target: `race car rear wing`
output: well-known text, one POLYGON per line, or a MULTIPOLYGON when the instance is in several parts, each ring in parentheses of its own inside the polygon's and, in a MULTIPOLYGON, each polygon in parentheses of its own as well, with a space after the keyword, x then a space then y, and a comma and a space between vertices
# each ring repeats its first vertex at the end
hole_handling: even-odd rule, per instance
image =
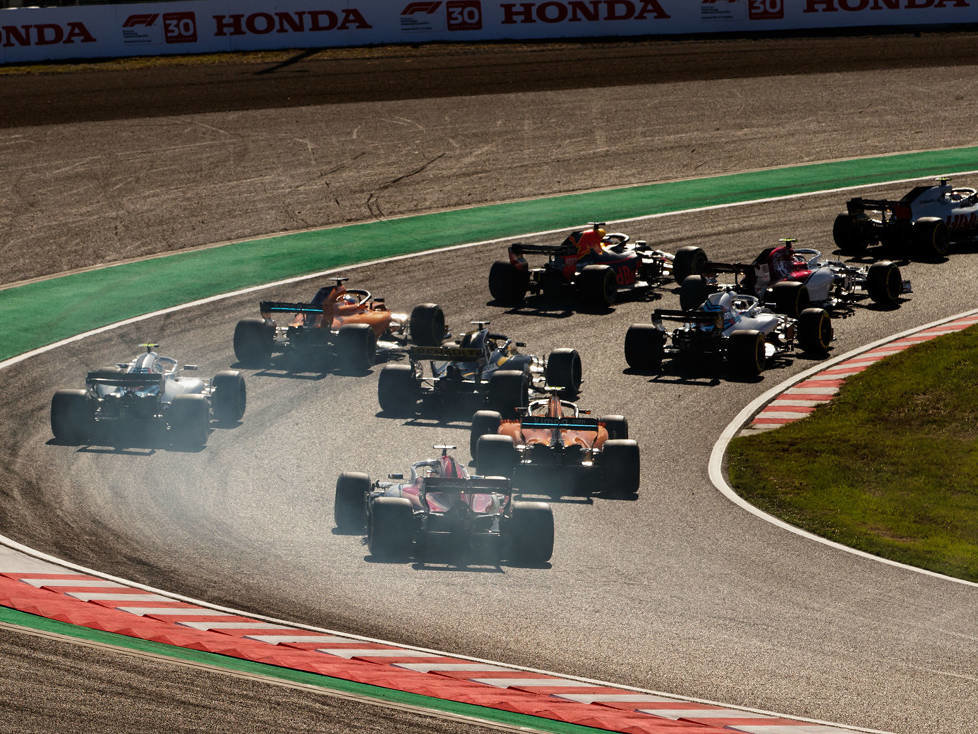
POLYGON ((421 481, 424 491, 479 493, 500 492, 508 492, 511 488, 511 480, 500 477, 474 477, 466 480, 453 477, 426 477, 421 481))
POLYGON ((858 197, 848 200, 846 205, 847 211, 850 215, 862 214, 868 211, 879 211, 885 222, 888 214, 897 219, 911 219, 911 209, 908 199, 909 195, 902 200, 868 199, 858 197))
POLYGON ((410 360, 415 361, 427 360, 438 361, 467 362, 479 361, 483 356, 483 350, 479 348, 468 348, 448 346, 412 346, 409 350, 410 360))
POLYGON ((323 314, 325 310, 320 306, 316 306, 306 303, 267 301, 261 301, 259 307, 260 313, 264 314, 277 312, 296 313, 323 314))
POLYGON ((533 254, 560 255, 565 255, 574 252, 563 245, 545 245, 522 243, 518 242, 510 245, 510 250, 514 255, 533 254))
POLYGON ((710 312, 698 311, 688 311, 665 309, 655 309, 652 314, 652 323, 661 327, 663 321, 676 321, 693 324, 712 325, 719 329, 723 328, 723 315, 721 311, 710 312))
POLYGON ((144 389, 154 386, 158 386, 163 389, 164 374, 154 373, 120 373, 112 376, 104 371, 96 371, 87 373, 86 380, 86 385, 90 387, 98 386, 131 388, 132 389, 144 389))
POLYGON ((524 417, 521 423, 521 428, 540 429, 554 430, 552 429, 598 431, 599 422, 597 419, 576 417, 572 418, 562 418, 540 417, 532 416, 534 417, 524 417))

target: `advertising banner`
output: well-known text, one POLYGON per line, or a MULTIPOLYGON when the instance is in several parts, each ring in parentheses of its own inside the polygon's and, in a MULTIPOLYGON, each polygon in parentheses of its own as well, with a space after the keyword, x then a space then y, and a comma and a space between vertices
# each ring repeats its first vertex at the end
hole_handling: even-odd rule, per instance
POLYGON ((286 48, 315 48, 443 41, 469 41, 760 32, 876 26, 917 27, 978 23, 978 0, 191 0, 170 2, 42 8, 28 7, 0 10, 0 64, 64 59, 195 53, 286 48))

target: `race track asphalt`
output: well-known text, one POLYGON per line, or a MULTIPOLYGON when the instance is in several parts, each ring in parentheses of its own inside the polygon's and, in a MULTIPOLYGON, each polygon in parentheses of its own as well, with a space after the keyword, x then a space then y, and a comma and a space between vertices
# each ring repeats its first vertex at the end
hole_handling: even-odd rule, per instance
MULTIPOLYGON (((124 452, 52 445, 46 419, 51 390, 78 383, 86 368, 124 357, 149 337, 210 375, 233 361, 229 339, 236 319, 254 313, 258 296, 243 297, 111 332, 8 369, 0 412, 0 515, 4 534, 58 556, 154 586, 259 613, 570 674, 895 732, 966 732, 978 716, 974 590, 835 552, 773 528, 726 503, 707 481, 706 458, 724 425, 766 386, 812 364, 805 358, 766 373, 762 382, 657 379, 626 372, 620 346, 628 323, 647 320, 652 303, 627 303, 605 316, 526 309, 518 313, 490 305, 484 278, 501 247, 457 251, 355 271, 355 281, 405 310, 419 301, 438 300, 455 330, 480 317, 528 343, 531 352, 575 345, 585 360, 584 408, 627 415, 643 452, 643 486, 639 500, 556 504, 557 545, 552 568, 481 570, 370 563, 357 537, 332 534, 332 487, 338 472, 353 469, 378 477, 432 453, 432 443, 456 442, 467 457, 465 424, 394 420, 377 414, 375 376, 304 379, 249 372, 249 411, 242 426, 213 432, 206 451, 187 453, 141 448, 124 452)), ((8 129, 11 150, 35 147, 35 158, 4 158, 19 199, 5 197, 8 259, 19 264, 7 282, 72 267, 293 226, 293 211, 276 205, 332 191, 349 218, 365 218, 378 200, 387 214, 560 191, 902 150, 974 144, 965 96, 975 67, 967 64, 796 74, 606 86, 583 80, 577 89, 234 111, 8 129), (294 151, 346 153, 341 180, 316 178, 324 163, 290 166, 268 155, 268 141, 294 151), (159 134, 166 129, 207 137, 208 161, 193 167, 159 134), (76 174, 89 186, 54 206, 76 174), (437 162, 415 177, 397 178, 427 160, 437 162)), ((829 251, 829 227, 845 196, 825 196, 633 223, 621 228, 666 250, 696 242, 720 259, 742 259, 785 234, 829 251)), ((271 713, 255 711, 249 691, 160 667, 142 668, 167 704, 150 706, 136 689, 113 688, 113 704, 148 712, 147 729, 167 729, 199 713, 202 728, 228 714, 206 712, 215 698, 247 728, 285 725, 341 731, 346 724, 294 693, 271 713)), ((974 252, 965 252, 942 264, 908 264, 916 294, 897 311, 862 309, 836 324, 836 353, 973 306, 974 252)), ((43 695, 63 680, 64 668, 94 664, 72 646, 56 643, 59 655, 29 654, 36 675, 1 674, 5 699, 43 695)), ((277 298, 308 298, 314 283, 269 292, 277 298)), ((327 211, 313 209, 306 224, 335 221, 327 211)), ((96 692, 80 686, 77 706, 91 706, 96 692)), ((660 304, 676 305, 675 293, 666 288, 660 304)))

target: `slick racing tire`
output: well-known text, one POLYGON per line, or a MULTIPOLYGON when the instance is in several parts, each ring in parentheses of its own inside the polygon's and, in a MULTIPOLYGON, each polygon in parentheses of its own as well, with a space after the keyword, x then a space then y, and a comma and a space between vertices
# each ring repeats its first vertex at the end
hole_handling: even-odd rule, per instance
POLYGON ((349 374, 363 374, 370 370, 376 360, 377 338, 370 324, 360 323, 342 325, 336 336, 336 350, 341 370, 349 374))
POLYGON ((495 301, 502 305, 509 306, 517 305, 523 302, 529 285, 529 270, 525 267, 518 267, 507 261, 495 261, 491 267, 489 275, 489 286, 490 292, 495 301))
POLYGON ((833 225, 833 240, 843 254, 850 256, 858 255, 864 252, 871 243, 863 234, 854 216, 847 213, 837 215, 833 225))
POLYGON ((225 370, 217 373, 212 380, 214 391, 212 395, 212 409, 215 417, 220 423, 233 424, 241 420, 246 410, 247 396, 245 381, 240 372, 235 370, 225 370))
POLYGON ((914 222, 912 239, 915 252, 924 259, 937 260, 943 259, 949 253, 949 240, 947 227, 942 219, 935 217, 921 217, 914 222))
POLYGON ((488 390, 488 400, 489 408, 498 411, 503 417, 516 417, 517 409, 528 406, 529 388, 529 376, 525 372, 517 370, 497 370, 490 375, 488 390))
POLYGON ((809 298, 807 290, 804 284, 796 281, 781 281, 774 284, 771 290, 774 309, 778 313, 786 315, 796 319, 803 309, 809 305, 809 298))
POLYGON ((517 461, 517 453, 511 436, 505 435, 492 434, 482 436, 478 439, 476 452, 478 473, 483 476, 498 476, 511 478, 517 461))
POLYGON ((366 502, 372 486, 368 474, 356 472, 345 472, 340 474, 336 482, 334 504, 334 522, 338 531, 345 533, 358 533, 364 531, 366 524, 366 502))
POLYGON ((553 555, 554 539, 554 523, 552 510, 549 504, 542 502, 514 501, 512 514, 506 527, 510 561, 519 565, 535 566, 547 563, 553 555))
POLYGON ((640 481, 640 457, 639 448, 636 442, 630 439, 616 439, 605 442, 600 456, 601 474, 604 495, 614 497, 632 497, 638 493, 640 481))
POLYGON ((50 420, 52 432, 57 441, 68 444, 80 444, 89 439, 94 424, 87 389, 62 389, 56 391, 52 398, 50 409, 50 420))
POLYGON ((903 291, 903 284, 901 272, 896 264, 890 261, 882 261, 871 265, 867 273, 866 288, 871 300, 875 303, 883 305, 892 305, 898 301, 903 291))
POLYGON ((600 422, 604 424, 610 440, 621 439, 627 439, 629 435, 628 424, 627 419, 621 415, 610 415, 600 418, 600 422))
POLYGON ((411 555, 415 527, 411 502, 405 497, 378 497, 371 501, 368 528, 368 547, 372 556, 380 560, 391 561, 406 561, 411 555))
POLYGON ((204 395, 192 394, 190 395, 179 395, 174 398, 167 413, 167 422, 172 433, 173 443, 190 448, 199 448, 205 446, 208 439, 210 412, 210 408, 204 395))
POLYGON ((693 311, 700 307, 706 300, 711 291, 706 279, 701 275, 695 274, 687 277, 681 281, 679 297, 680 297, 680 308, 685 311, 693 311))
POLYGON ((579 354, 576 350, 569 348, 559 348, 550 353, 547 359, 545 370, 545 378, 548 386, 562 388, 564 394, 573 396, 579 393, 582 380, 582 362, 579 354))
POLYGON ((248 318, 238 322, 235 328, 233 339, 233 346, 236 359, 241 364, 248 367, 261 367, 267 365, 271 356, 275 330, 273 325, 264 319, 256 318, 248 318))
POLYGON ((489 410, 479 410, 473 415, 470 436, 470 454, 474 460, 478 460, 478 444, 479 440, 482 436, 495 434, 498 432, 502 418, 500 412, 489 410))
POLYGON ((400 417, 412 415, 416 407, 418 395, 418 383, 412 366, 405 364, 386 365, 381 371, 378 383, 378 400, 382 411, 387 415, 400 417))
POLYGON ((800 348, 806 353, 823 357, 827 353, 833 337, 833 329, 830 316, 823 308, 808 308, 803 310, 799 317, 798 324, 798 340, 800 348))
POLYGON ((632 324, 626 332, 624 351, 626 362, 632 369, 655 372, 660 370, 665 348, 665 333, 653 324, 632 324))
POLYGON ((730 337, 728 348, 728 364, 731 371, 734 375, 744 378, 757 378, 764 369, 765 361, 765 341, 762 333, 755 330, 744 330, 746 331, 734 332, 730 337))
POLYGON ((594 264, 585 266, 577 278, 577 285, 582 303, 588 310, 603 311, 613 306, 617 298, 617 284, 614 271, 609 265, 594 264))
POLYGON ((673 276, 676 282, 681 284, 688 276, 702 273, 706 269, 708 261, 706 253, 700 248, 696 246, 685 246, 680 248, 675 254, 672 267, 673 276))
POLYGON ((442 308, 436 304, 428 303, 415 306, 411 313, 409 325, 410 337, 412 343, 419 346, 440 346, 445 336, 445 318, 442 308))

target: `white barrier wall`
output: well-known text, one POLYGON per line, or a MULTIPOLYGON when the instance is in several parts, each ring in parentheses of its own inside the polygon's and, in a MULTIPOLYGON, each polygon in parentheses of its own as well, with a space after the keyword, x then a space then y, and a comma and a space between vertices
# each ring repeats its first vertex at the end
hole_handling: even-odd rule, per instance
POLYGON ((916 26, 978 23, 978 0, 191 0, 172 2, 0 10, 0 64, 60 59, 194 53, 239 50, 348 46, 435 41, 469 41, 573 37, 689 34, 878 26, 916 26))

